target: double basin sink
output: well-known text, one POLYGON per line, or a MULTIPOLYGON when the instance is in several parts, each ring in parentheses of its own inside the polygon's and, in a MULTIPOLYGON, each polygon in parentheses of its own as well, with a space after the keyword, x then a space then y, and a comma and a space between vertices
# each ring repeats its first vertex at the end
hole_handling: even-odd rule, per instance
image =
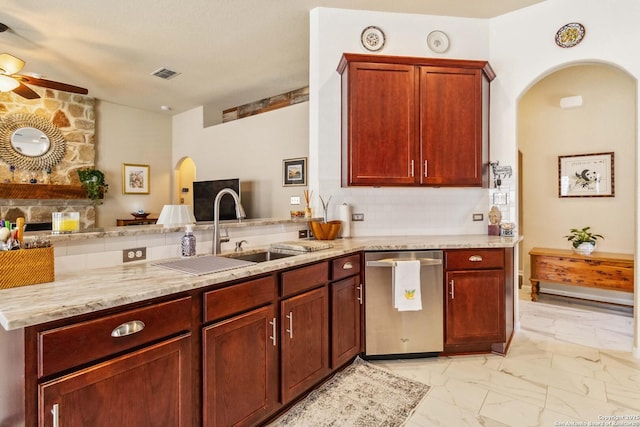
POLYGON ((193 275, 201 275, 208 274, 249 266, 255 264, 298 255, 303 253, 291 253, 269 250, 245 253, 235 253, 223 256, 207 255, 153 264, 157 266, 193 275))

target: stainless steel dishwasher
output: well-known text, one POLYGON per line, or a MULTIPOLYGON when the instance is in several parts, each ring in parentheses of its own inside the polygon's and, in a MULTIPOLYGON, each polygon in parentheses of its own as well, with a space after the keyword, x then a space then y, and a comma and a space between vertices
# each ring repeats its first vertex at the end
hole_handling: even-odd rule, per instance
POLYGON ((443 280, 442 251, 436 250, 419 251, 365 252, 365 357, 372 358, 389 356, 412 357, 428 356, 443 351, 443 280), (396 262, 403 260, 420 260, 420 287, 422 302, 422 311, 398 311, 394 306, 392 294, 393 272, 396 262))

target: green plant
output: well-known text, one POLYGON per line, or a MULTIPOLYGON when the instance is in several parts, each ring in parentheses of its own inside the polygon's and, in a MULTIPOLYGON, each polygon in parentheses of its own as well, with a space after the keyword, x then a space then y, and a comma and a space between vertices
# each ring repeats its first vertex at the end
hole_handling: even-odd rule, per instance
POLYGON ((593 233, 590 230, 591 227, 585 227, 581 229, 575 229, 577 228, 570 229, 570 234, 562 237, 568 238, 566 239, 571 242, 574 248, 578 248, 579 245, 583 243, 590 243, 595 245, 598 238, 603 239, 605 238, 602 235, 593 233))
POLYGON ((85 169, 81 169, 77 171, 79 179, 87 194, 87 197, 95 201, 102 198, 108 190, 109 185, 105 182, 105 176, 103 172, 98 169, 92 168, 87 168, 85 169))

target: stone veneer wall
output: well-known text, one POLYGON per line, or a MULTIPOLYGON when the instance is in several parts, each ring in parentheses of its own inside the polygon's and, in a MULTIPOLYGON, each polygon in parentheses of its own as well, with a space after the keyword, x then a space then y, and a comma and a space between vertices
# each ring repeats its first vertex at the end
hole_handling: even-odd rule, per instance
MULTIPOLYGON (((11 92, 0 93, 0 123, 4 115, 18 113, 31 113, 50 121, 60 129, 66 140, 66 154, 59 164, 53 167, 49 175, 44 171, 30 171, 17 169, 12 175, 6 162, 0 160, 0 184, 8 182, 23 183, 30 186, 29 181, 34 178, 40 183, 80 185, 76 170, 95 166, 95 101, 93 97, 31 86, 42 98, 29 100, 11 92)), ((62 211, 79 211, 81 218, 81 229, 93 228, 95 224, 95 208, 89 201, 57 199, 47 200, 23 199, 0 199, 0 216, 11 221, 20 216, 25 217, 27 223, 51 222, 51 212, 62 211)))

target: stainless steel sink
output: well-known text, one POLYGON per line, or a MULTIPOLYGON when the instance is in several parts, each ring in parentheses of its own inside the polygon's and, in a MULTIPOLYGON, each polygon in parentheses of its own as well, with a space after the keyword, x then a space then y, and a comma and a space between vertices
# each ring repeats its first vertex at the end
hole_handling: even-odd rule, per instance
POLYGON ((261 251, 259 252, 255 252, 244 254, 234 254, 228 255, 229 258, 241 260, 258 263, 279 259, 285 258, 297 255, 298 254, 285 253, 281 252, 269 251, 261 251))

